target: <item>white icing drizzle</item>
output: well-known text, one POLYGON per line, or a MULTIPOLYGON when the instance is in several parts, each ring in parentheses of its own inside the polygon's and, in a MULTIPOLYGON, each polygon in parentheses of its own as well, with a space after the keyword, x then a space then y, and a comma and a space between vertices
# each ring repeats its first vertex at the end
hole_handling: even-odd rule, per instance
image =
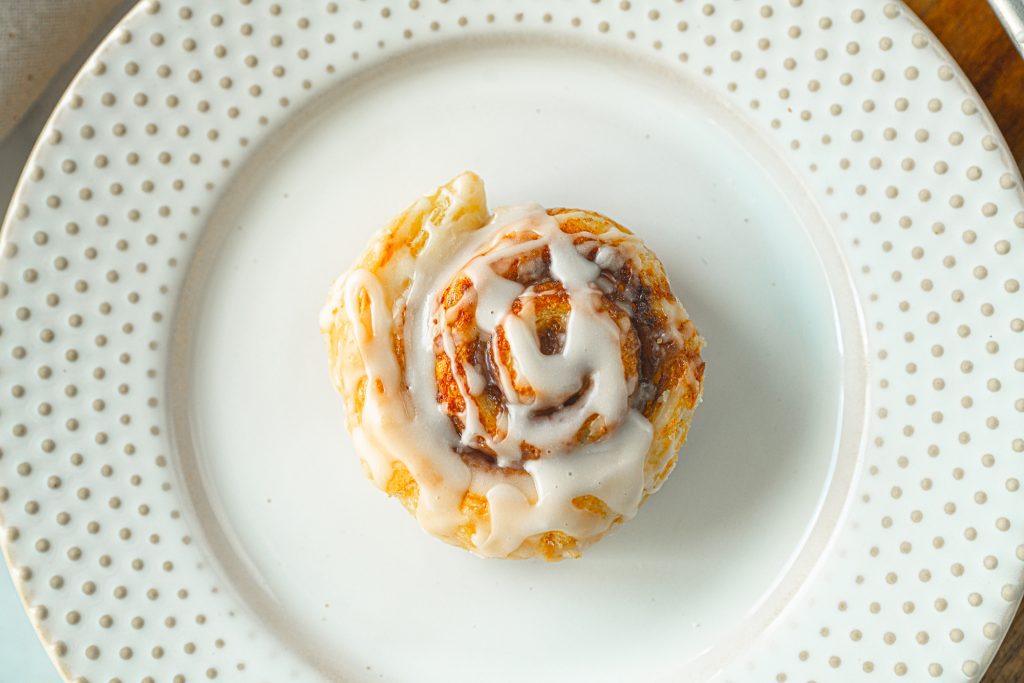
POLYGON ((490 223, 475 232, 455 230, 448 225, 430 226, 427 244, 416 258, 413 280, 404 302, 404 374, 392 349, 393 311, 388 309, 382 283, 369 270, 357 269, 348 274, 332 296, 342 299, 368 376, 362 417, 352 429, 356 445, 378 487, 386 487, 396 460, 406 465, 420 488, 416 516, 427 531, 450 540, 468 519, 459 509, 465 493, 471 491, 487 497, 491 526, 477 529, 473 541, 479 555, 504 558, 535 534, 557 530, 577 538, 588 538, 607 530, 612 519, 577 508, 572 500, 587 495, 598 497, 616 515, 627 520, 636 514, 644 489, 644 461, 652 440, 652 424, 628 403, 637 379, 626 377, 619 347, 624 330, 602 307, 600 269, 623 264, 624 255, 615 249, 602 245, 591 262, 559 227, 557 220, 535 205, 498 209, 490 223), (517 393, 507 368, 495 365, 508 410, 497 438, 489 435, 480 421, 475 400, 485 390, 488 381, 475 367, 461 363, 453 375, 467 406, 461 438, 437 402, 434 339, 437 335, 455 370, 455 343, 447 323, 460 309, 449 310, 445 319, 436 320, 438 297, 453 276, 461 270, 474 284, 458 305, 475 304, 475 321, 485 338, 502 329, 509 344, 518 383, 532 387, 536 395, 524 398, 517 393), (495 273, 494 262, 543 247, 549 249, 551 278, 560 281, 572 304, 561 351, 544 356, 534 328, 533 291, 495 273), (497 455, 498 466, 522 468, 528 476, 506 476, 467 465, 455 448, 478 443, 481 438, 497 455), (589 416, 600 415, 608 432, 594 443, 577 444, 574 438, 589 416), (540 458, 522 461, 520 445, 525 440, 540 450, 540 458), (372 330, 360 318, 359 301, 368 298, 372 330), (514 232, 533 232, 537 239, 516 242, 505 237, 514 232), (517 316, 510 311, 517 297, 523 306, 517 316), (561 404, 579 392, 580 398, 569 407, 561 404))

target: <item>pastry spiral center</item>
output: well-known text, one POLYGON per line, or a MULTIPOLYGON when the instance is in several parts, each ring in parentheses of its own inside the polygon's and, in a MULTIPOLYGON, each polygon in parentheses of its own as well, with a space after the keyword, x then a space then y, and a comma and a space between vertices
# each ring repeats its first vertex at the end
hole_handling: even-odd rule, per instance
POLYGON ((600 439, 617 428, 630 412, 631 400, 640 385, 640 340, 624 303, 615 299, 615 265, 621 267, 623 254, 610 256, 601 237, 588 232, 564 232, 553 217, 535 212, 514 223, 512 230, 499 234, 459 270, 440 294, 432 321, 438 401, 459 434, 461 451, 504 468, 520 468, 523 461, 545 458, 600 439))

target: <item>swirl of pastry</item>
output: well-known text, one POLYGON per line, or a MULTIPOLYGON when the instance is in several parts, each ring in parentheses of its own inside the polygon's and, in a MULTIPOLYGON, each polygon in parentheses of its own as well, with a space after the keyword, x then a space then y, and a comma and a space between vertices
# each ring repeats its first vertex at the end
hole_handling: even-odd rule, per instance
POLYGON ((524 205, 487 211, 481 179, 467 172, 412 206, 377 236, 357 266, 336 281, 321 316, 334 382, 346 399, 349 429, 372 482, 403 502, 429 533, 486 557, 562 559, 575 556, 620 523, 633 517, 646 496, 658 489, 673 468, 703 387, 702 338, 671 290, 661 263, 628 229, 595 212, 524 205))

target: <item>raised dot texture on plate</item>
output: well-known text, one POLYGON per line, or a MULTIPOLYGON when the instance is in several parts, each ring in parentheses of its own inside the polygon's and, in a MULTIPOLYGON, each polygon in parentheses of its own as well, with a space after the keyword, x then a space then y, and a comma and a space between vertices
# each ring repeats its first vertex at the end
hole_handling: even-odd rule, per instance
MULTIPOLYGON (((865 339, 864 449, 848 462, 856 474, 826 552, 800 582, 771 632, 732 633, 721 680, 852 681, 900 676, 912 681, 980 677, 1019 599, 1024 546, 1014 512, 1020 507, 1021 408, 1024 392, 1019 254, 1024 247, 1024 208, 1019 174, 978 97, 940 45, 903 5, 872 0, 845 7, 781 0, 748 5, 720 2, 644 3, 579 0, 544 7, 526 2, 277 3, 174 3, 145 0, 92 56, 49 122, 6 217, 0 263, 0 500, 4 550, 32 618, 67 680, 327 680, 301 642, 261 624, 262 607, 239 595, 259 594, 259 586, 234 590, 248 568, 222 566, 205 522, 219 513, 194 507, 195 482, 184 476, 173 403, 179 308, 201 294, 191 273, 216 251, 206 239, 210 218, 235 199, 233 183, 276 137, 301 136, 302 113, 324 98, 369 97, 359 84, 413 54, 482 49, 480 44, 525 39, 675 79, 680 91, 720 103, 799 178, 796 203, 819 216, 838 245, 840 273, 855 294, 865 339)), ((639 134, 627 146, 582 146, 597 160, 658 143, 639 134)), ((345 546, 341 539, 319 538, 313 565, 345 546)), ((373 680, 388 662, 360 662, 350 676, 373 680)), ((622 563, 621 586, 659 572, 622 563)), ((347 607, 333 602, 309 619, 334 618, 347 607)), ((283 351, 259 369, 269 373, 292 357, 283 351)), ((673 667, 699 678, 698 667, 679 660, 673 667)), ((671 169, 676 160, 662 155, 650 168, 671 169)), ((659 596, 643 595, 645 609, 656 609, 659 596)), ((714 626, 689 622, 687 635, 714 626)), ((302 227, 283 220, 282 234, 302 227)))

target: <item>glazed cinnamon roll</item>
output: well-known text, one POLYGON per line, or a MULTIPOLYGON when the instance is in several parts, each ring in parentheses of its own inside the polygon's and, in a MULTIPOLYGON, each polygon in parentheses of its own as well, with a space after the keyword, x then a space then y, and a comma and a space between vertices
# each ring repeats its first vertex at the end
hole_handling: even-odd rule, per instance
POLYGON ((319 323, 327 345, 332 380, 346 402, 348 427, 370 480, 401 501, 428 533, 485 557, 561 559, 574 556, 635 514, 644 499, 658 489, 672 470, 703 389, 702 337, 670 289, 662 264, 629 230, 596 212, 525 205, 488 210, 481 179, 468 172, 416 202, 375 237, 355 266, 333 284, 319 323))

